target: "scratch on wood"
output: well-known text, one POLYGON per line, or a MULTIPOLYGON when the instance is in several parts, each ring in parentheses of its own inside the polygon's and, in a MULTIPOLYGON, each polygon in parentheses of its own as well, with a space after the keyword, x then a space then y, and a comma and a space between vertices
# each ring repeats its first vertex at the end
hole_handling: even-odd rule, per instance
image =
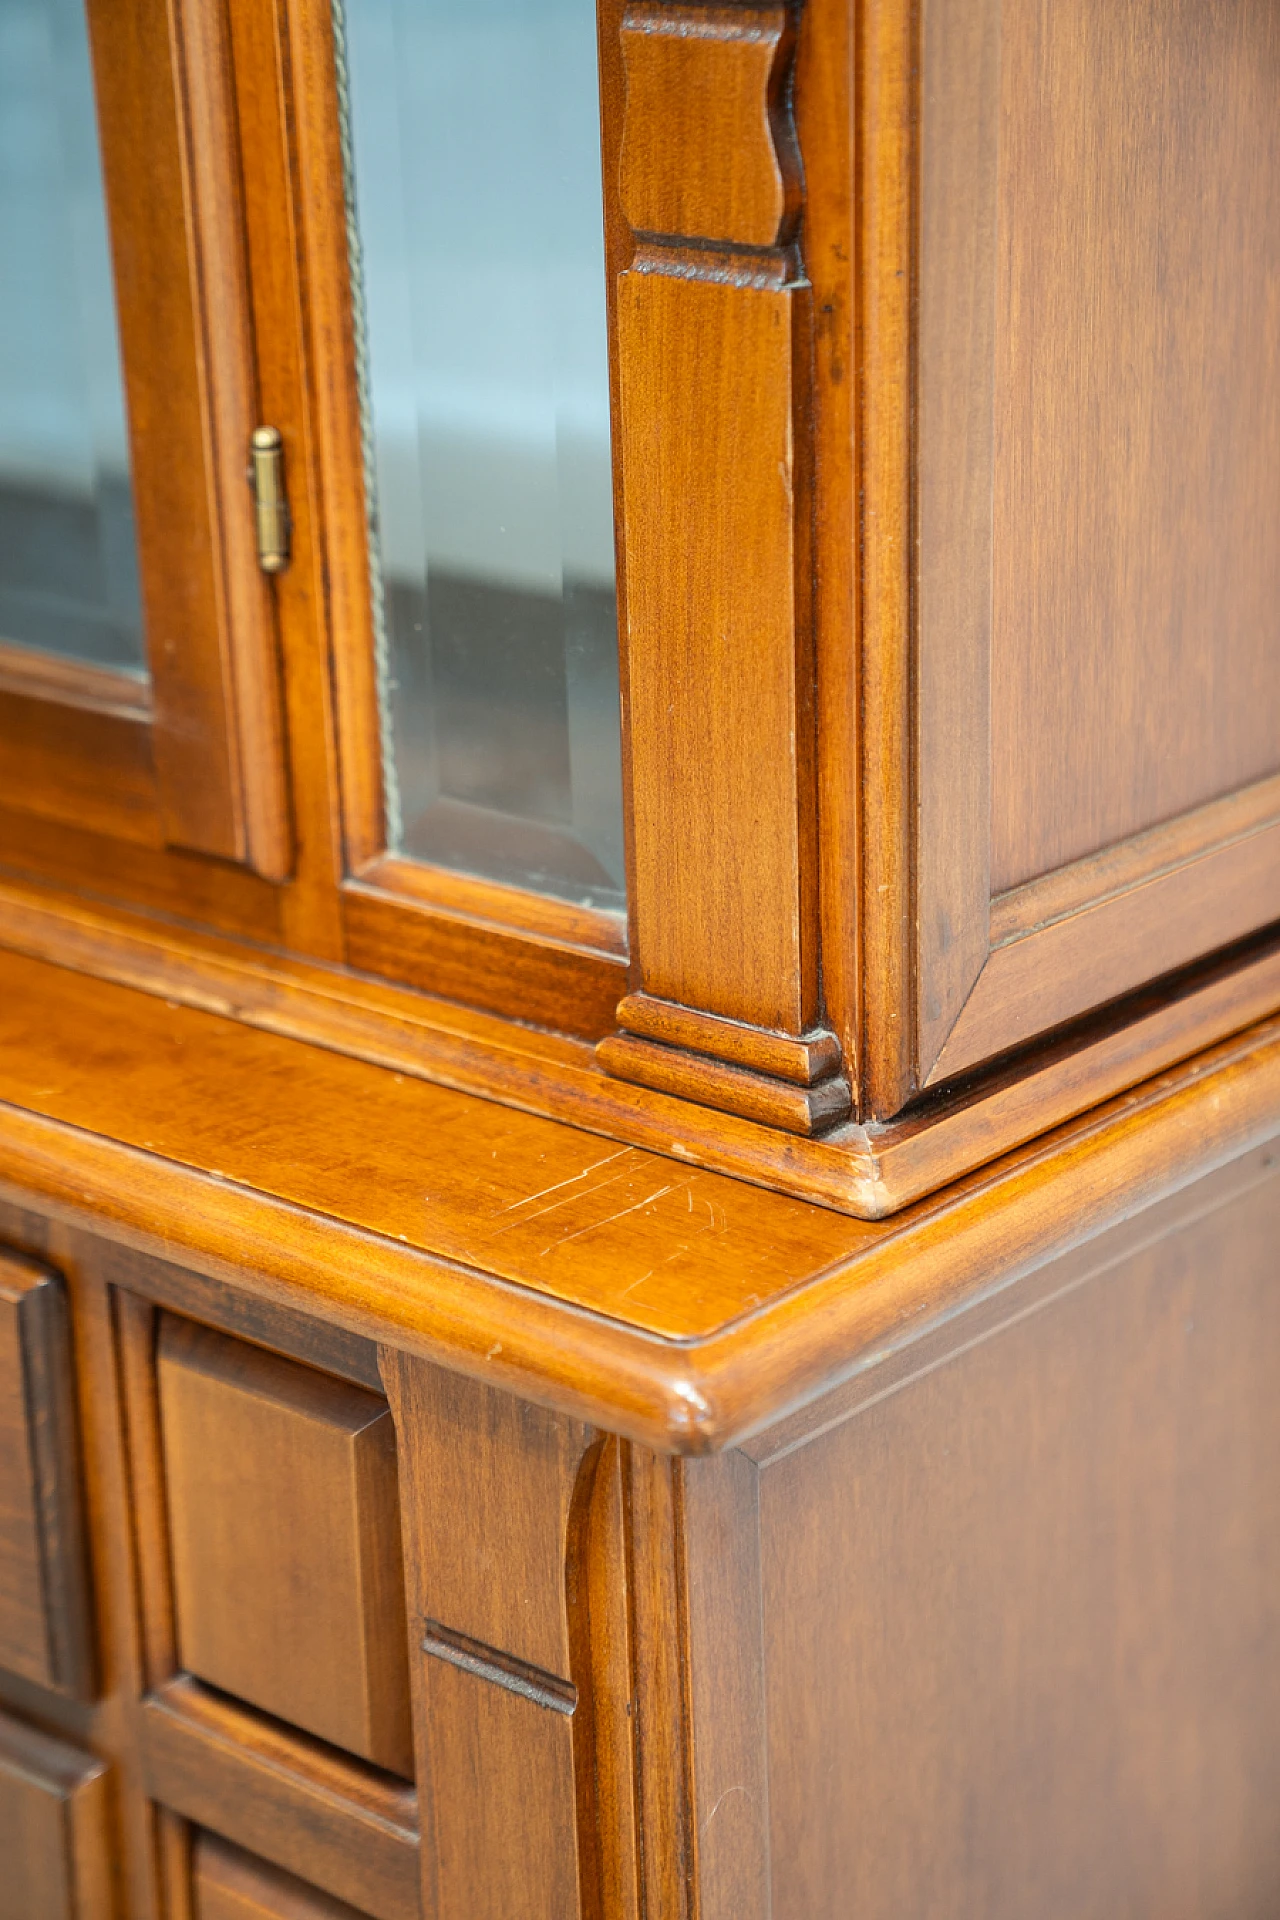
POLYGON ((501 1210, 503 1214, 517 1211, 528 1206, 550 1194, 575 1185, 600 1168, 628 1155, 634 1150, 629 1147, 623 1147, 586 1166, 574 1175, 509 1204, 501 1210))
POLYGON ((624 1217, 654 1203, 674 1190, 673 1185, 665 1185, 631 1205, 587 1223, 570 1233, 551 1243, 540 1252, 540 1258, 553 1251, 586 1234, 606 1229, 624 1217))

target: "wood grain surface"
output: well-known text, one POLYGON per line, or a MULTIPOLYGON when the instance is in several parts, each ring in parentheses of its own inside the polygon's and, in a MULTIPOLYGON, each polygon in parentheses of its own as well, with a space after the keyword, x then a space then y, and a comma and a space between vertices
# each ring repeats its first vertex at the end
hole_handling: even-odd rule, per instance
POLYGON ((574 1772, 594 1757, 580 1739, 578 1678, 590 1686, 590 1671, 575 1676, 569 1569, 571 1517, 591 1430, 495 1390, 387 1349, 382 1362, 401 1449, 406 1576, 413 1635, 420 1767, 430 1786, 430 1822, 423 1854, 424 1906, 443 1920, 503 1920, 515 1911, 535 1920, 565 1920, 595 1911, 584 1852, 594 1824, 594 1785, 574 1772))
POLYGON ((136 1732, 148 1791, 154 1800, 378 1920, 419 1920, 419 1850, 416 1794, 404 1781, 376 1772, 184 1679, 167 1684, 143 1703, 136 1732))
MULTIPOLYGON (((1120 17, 1083 0, 1064 8, 925 0, 920 28, 918 300, 918 661, 914 747, 915 986, 900 982, 876 1019, 911 1037, 869 1107, 885 1117, 911 1097, 1276 918, 1275 855, 1269 844, 1207 846, 1220 811, 1275 776, 1274 547, 1266 503, 1275 486, 1275 423, 1269 410, 1275 382, 1274 309, 1280 251, 1269 183, 1280 159, 1271 118, 1277 26, 1269 9, 1143 8, 1120 17), (1049 926, 1030 890, 1044 887, 1044 907, 1075 893, 1077 916, 1049 926), (1185 840, 1184 872, 1167 871, 1158 842, 1166 831, 1185 840), (1015 892, 1030 919, 1011 941, 1007 902, 1015 892), (1134 874, 1127 894, 1108 875, 1127 863, 1134 874)), ((873 382, 897 392, 902 361, 891 354, 874 365, 873 382)), ((871 492, 901 518, 911 501, 877 482, 871 492)))
POLYGON ((199 1834, 194 1847, 194 1920, 363 1920, 357 1910, 260 1861, 214 1836, 199 1834))
POLYGON ((105 1767, 93 1758, 0 1712, 0 1920, 112 1920, 114 1904, 107 1829, 108 1785, 105 1767))
POLYGON ((786 81, 791 24, 785 6, 718 7, 647 4, 640 0, 626 8, 620 33, 628 92, 620 178, 621 207, 634 231, 659 236, 691 236, 745 246, 772 247, 798 208, 799 185, 790 144, 776 132, 786 119, 779 97, 786 81))
POLYGON ((39 1684, 84 1697, 92 1694, 95 1666, 71 1341, 64 1287, 58 1275, 40 1263, 0 1250, 0 1664, 39 1684))
POLYGON ((1275 111, 1280 22, 1267 0, 1208 10, 1191 0, 1147 0, 1119 9, 1091 0, 1047 7, 1024 0, 1004 6, 995 379, 992 878, 1000 890, 1119 840, 1280 768, 1280 688, 1274 666, 1280 634, 1280 553, 1273 505, 1280 483, 1280 196, 1280 132, 1275 111))
POLYGON ((172 1551, 178 1659, 184 1668, 225 1691, 393 1772, 412 1773, 394 1435, 388 1408, 378 1395, 167 1314, 162 1321, 157 1359, 164 1468, 172 1551))
POLYGON ((5 1187, 99 1231, 222 1278, 607 1427, 676 1451, 721 1446, 831 1386, 877 1346, 954 1309, 1273 1135, 1280 1120, 1280 1039, 1266 1022, 883 1224, 862 1222, 560 1126, 362 1064, 29 961, 0 960, 0 1119, 5 1187))
POLYGON ((921 1351, 911 1368, 781 1451, 760 1475, 764 1660, 768 1681, 772 1914, 782 1920, 853 1911, 869 1920, 927 1913, 1076 1920, 1083 1914, 1269 1914, 1280 1891, 1275 1812, 1280 1783, 1280 1407, 1274 1388, 1280 1337, 1274 1254, 1280 1189, 1274 1157, 1219 1185, 1209 1181, 1077 1260, 1046 1269, 1039 1299, 944 1353, 921 1351))

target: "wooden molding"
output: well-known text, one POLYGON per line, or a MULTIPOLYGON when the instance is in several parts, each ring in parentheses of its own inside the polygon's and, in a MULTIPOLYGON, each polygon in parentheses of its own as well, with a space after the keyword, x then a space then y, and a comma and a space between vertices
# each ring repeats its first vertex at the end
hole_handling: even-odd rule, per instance
POLYGON ((744 1026, 638 993, 626 996, 617 1009, 619 1024, 631 1035, 711 1055, 729 1064, 806 1087, 813 1087, 839 1068, 840 1048, 833 1034, 819 1028, 795 1037, 744 1026))
POLYGON ((1273 1012, 1280 999, 1280 941, 1261 935, 1138 993, 983 1073, 935 1090, 887 1125, 842 1122, 818 1138, 780 1129, 773 1110, 764 1122, 713 1105, 710 1077, 698 1103, 686 1098, 685 1081, 701 1067, 729 1072, 740 1062, 749 1076, 737 1092, 769 1099, 798 1091, 791 1073, 815 1038, 764 1034, 638 995, 627 996, 628 1019, 656 1036, 679 1032, 681 1045, 658 1045, 661 1068, 678 1070, 667 1092, 606 1074, 588 1045, 377 981, 356 979, 308 962, 246 950, 217 936, 189 936, 177 951, 168 933, 132 916, 101 914, 0 885, 0 941, 18 953, 149 993, 164 1002, 234 1017, 257 1031, 305 1041, 394 1071, 560 1120, 872 1220, 885 1217, 965 1173, 1273 1012), (750 1075, 751 1060, 769 1077, 762 1087, 750 1075))
POLYGON ((589 1895, 579 1903, 594 1822, 580 1828, 581 1812, 594 1806, 594 1793, 577 1777, 592 1758, 579 1707, 590 1676, 572 1671, 585 1646, 573 1629, 574 1600, 568 1579, 572 1513, 589 1496, 596 1463, 595 1436, 579 1422, 520 1404, 514 1397, 388 1350, 381 1362, 398 1433, 407 1589, 417 1645, 413 1676, 420 1776, 431 1782, 429 1837, 423 1853, 424 1907, 446 1920, 520 1912, 536 1920, 605 1910, 589 1895), (522 1576, 515 1586, 492 1579, 499 1555, 511 1556, 522 1576))
POLYGON ((155 803, 163 844, 248 865, 272 881, 289 871, 290 851, 273 609, 269 591, 257 568, 242 468, 255 408, 253 348, 225 8, 170 8, 158 3, 141 7, 124 23, 107 6, 93 5, 89 14, 133 459, 133 491, 151 681, 155 803))
POLYGON ((630 898, 634 987, 617 1015, 625 1033, 605 1040, 598 1056, 608 1073, 800 1134, 816 1132, 849 1112, 848 1086, 799 1091, 790 1069, 773 1086, 769 1035, 800 1042, 818 1023, 816 828, 810 555, 812 313, 809 287, 791 244, 799 214, 799 172, 789 102, 796 39, 786 7, 630 6, 620 23, 627 84, 620 194, 635 249, 617 284, 618 448, 626 555, 625 705, 632 830, 630 898), (662 1035, 627 1018, 652 1001, 674 1010, 662 1035), (721 1043, 705 1048, 696 1037, 700 1017, 721 1043))
MULTIPOLYGON (((1263 1021, 889 1221, 861 1221, 689 1165, 671 1152, 645 1152, 254 1028, 42 964, 0 957, 0 1155, 5 1193, 30 1206, 265 1298, 663 1450, 700 1452, 735 1443, 851 1376, 867 1360, 1280 1132, 1280 1021, 1263 1021)), ((794 1149, 830 1155, 824 1142, 795 1142, 794 1149)))
POLYGON ((848 1084, 836 1074, 814 1087, 795 1085, 792 1081, 726 1064, 718 1060, 623 1033, 607 1037, 597 1045, 597 1059, 607 1072, 651 1089, 797 1135, 814 1137, 847 1117, 851 1104, 848 1084))
POLYGON ((0 1835, 3 1839, 3 1911, 27 1920, 109 1920, 117 1912, 110 1838, 115 1783, 101 1759, 0 1712, 0 1835))

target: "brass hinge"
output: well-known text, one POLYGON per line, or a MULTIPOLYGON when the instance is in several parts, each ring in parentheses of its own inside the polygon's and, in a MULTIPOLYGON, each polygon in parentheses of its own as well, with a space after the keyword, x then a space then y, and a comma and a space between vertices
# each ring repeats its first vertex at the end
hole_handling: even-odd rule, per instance
POLYGON ((257 547, 260 566, 268 575, 280 572, 288 564, 290 520, 283 470, 283 444, 280 432, 272 426, 260 426, 252 433, 249 477, 255 500, 257 547))

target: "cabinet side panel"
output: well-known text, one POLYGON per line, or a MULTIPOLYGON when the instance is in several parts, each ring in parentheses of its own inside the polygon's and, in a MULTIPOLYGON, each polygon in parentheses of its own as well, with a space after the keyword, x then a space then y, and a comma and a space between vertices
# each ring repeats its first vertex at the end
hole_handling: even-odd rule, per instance
POLYGON ((988 1920, 1076 1920, 1084 1913, 1175 1913, 1187 1920, 1275 1911, 1280 1892, 1275 1816, 1280 1787, 1280 1298, 1274 1275, 1280 1179, 1275 1173, 1220 1205, 1208 1187, 1203 1212, 1152 1210, 1151 1235, 1079 1284, 1037 1291, 1041 1304, 924 1370, 762 1471, 761 1516, 774 1906, 778 1920, 981 1913, 988 1920))

